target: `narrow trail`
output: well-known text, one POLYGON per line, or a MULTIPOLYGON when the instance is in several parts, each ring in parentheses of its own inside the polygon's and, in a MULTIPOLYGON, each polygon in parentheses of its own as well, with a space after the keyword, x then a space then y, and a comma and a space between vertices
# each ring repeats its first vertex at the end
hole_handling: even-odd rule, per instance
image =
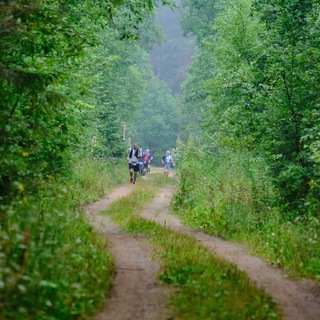
MULTIPOLYGON (((167 303, 170 292, 155 280, 160 267, 157 262, 152 261, 150 257, 152 250, 147 241, 142 238, 130 236, 122 233, 109 217, 102 217, 97 214, 104 210, 114 201, 130 193, 133 189, 133 185, 124 185, 118 187, 103 200, 97 202, 88 208, 88 214, 94 226, 101 232, 106 235, 111 251, 116 256, 116 276, 113 289, 110 296, 107 300, 105 309, 93 319, 98 320, 125 320, 129 319, 136 320, 153 320, 170 319, 170 312, 167 307, 167 303)), ((320 286, 310 281, 295 281, 287 279, 278 269, 270 267, 266 262, 249 254, 245 246, 220 239, 200 232, 194 231, 182 224, 181 220, 177 217, 169 214, 169 205, 174 191, 174 187, 163 187, 157 197, 150 201, 146 209, 139 214, 144 218, 153 221, 174 231, 196 238, 200 243, 211 251, 236 265, 240 270, 244 271, 255 285, 265 290, 279 306, 282 311, 284 320, 320 320, 320 286)))
POLYGON ((135 186, 129 185, 121 185, 105 198, 95 203, 87 208, 87 214, 91 222, 97 230, 106 236, 110 250, 115 257, 115 263, 116 275, 114 281, 114 286, 110 293, 110 297, 106 299, 105 306, 103 310, 94 317, 94 320, 158 320, 170 318, 170 311, 167 307, 167 302, 170 291, 158 283, 156 279, 160 268, 159 264, 151 260, 152 249, 149 245, 146 239, 131 236, 124 233, 113 223, 110 217, 97 215, 101 211, 106 210, 111 203, 129 194, 135 186))

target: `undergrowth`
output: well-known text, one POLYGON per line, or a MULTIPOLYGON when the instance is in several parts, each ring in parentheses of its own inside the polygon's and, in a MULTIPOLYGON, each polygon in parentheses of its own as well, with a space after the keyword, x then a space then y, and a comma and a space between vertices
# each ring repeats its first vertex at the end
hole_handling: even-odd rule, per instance
POLYGON ((112 204, 105 214, 112 214, 113 219, 127 232, 143 236, 151 240, 156 249, 155 258, 162 261, 162 271, 159 277, 161 281, 176 288, 175 293, 172 298, 172 305, 177 319, 217 319, 221 320, 234 319, 279 319, 279 314, 276 306, 266 294, 252 285, 244 273, 239 271, 236 267, 218 258, 197 243, 195 239, 169 230, 154 223, 143 219, 137 213, 142 210, 147 200, 155 196, 156 188, 150 181, 142 184, 131 194, 112 204))
POLYGON ((37 197, 28 195, 28 186, 18 186, 16 199, 6 211, 7 219, 7 225, 2 227, 0 234, 0 243, 1 247, 0 256, 0 319, 29 320, 39 319, 48 320, 74 319, 92 314, 100 305, 105 294, 105 290, 110 287, 113 268, 113 259, 107 250, 105 241, 100 238, 89 225, 83 213, 84 205, 98 198, 111 189, 114 184, 121 181, 124 176, 118 172, 126 172, 124 165, 118 166, 106 162, 87 160, 83 160, 76 165, 74 170, 67 179, 60 181, 50 176, 37 197))
POLYGON ((175 208, 187 224, 192 227, 226 239, 244 242, 250 245, 253 252, 267 259, 274 265, 286 269, 292 276, 314 278, 320 280, 320 253, 319 249, 320 241, 320 223, 318 218, 307 215, 301 215, 294 217, 284 213, 277 204, 277 195, 268 176, 267 168, 260 158, 249 154, 228 152, 209 156, 196 147, 190 147, 179 163, 178 173, 180 185, 173 202, 175 208))

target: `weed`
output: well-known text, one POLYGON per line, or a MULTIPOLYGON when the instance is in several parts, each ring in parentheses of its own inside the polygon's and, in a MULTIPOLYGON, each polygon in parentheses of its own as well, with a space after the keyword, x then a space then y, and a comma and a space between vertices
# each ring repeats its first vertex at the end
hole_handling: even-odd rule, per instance
POLYGON ((282 267, 295 276, 320 279, 320 255, 318 250, 320 243, 319 220, 315 217, 301 216, 291 219, 281 211, 276 202, 277 196, 267 175, 267 171, 261 159, 242 153, 233 154, 229 153, 218 155, 208 161, 207 157, 203 157, 201 152, 196 153, 188 150, 188 154, 192 155, 191 159, 187 156, 180 159, 180 168, 178 172, 180 183, 178 190, 173 200, 174 208, 179 212, 185 223, 194 228, 202 230, 210 234, 228 239, 245 242, 251 246, 253 252, 267 259, 274 265, 282 267), (188 172, 197 170, 197 178, 192 177, 188 172))
POLYGON ((8 211, 8 225, 0 231, 0 292, 1 296, 0 319, 30 320, 37 319, 49 320, 54 319, 71 319, 92 314, 100 305, 103 300, 106 290, 110 288, 113 269, 113 259, 108 252, 104 241, 95 233, 82 214, 85 203, 90 202, 99 197, 113 186, 121 176, 114 175, 118 168, 99 161, 84 160, 75 165, 75 170, 65 181, 57 181, 51 176, 39 195, 32 197, 27 194, 27 187, 21 189, 22 194, 17 196, 16 200, 8 211))

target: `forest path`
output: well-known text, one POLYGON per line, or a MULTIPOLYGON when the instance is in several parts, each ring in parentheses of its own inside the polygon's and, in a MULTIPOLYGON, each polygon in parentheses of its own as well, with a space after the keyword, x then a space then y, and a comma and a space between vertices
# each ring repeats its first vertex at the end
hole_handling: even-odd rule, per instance
POLYGON ((93 204, 87 208, 87 213, 91 222, 98 231, 105 235, 111 252, 115 258, 115 269, 116 273, 112 289, 110 295, 106 300, 104 309, 94 317, 94 320, 151 320, 170 319, 170 312, 166 306, 169 294, 171 290, 163 286, 157 281, 157 277, 160 267, 159 263, 152 260, 152 248, 146 239, 129 235, 121 231, 119 227, 113 222, 109 216, 100 216, 98 213, 107 209, 110 204, 119 199, 127 195, 134 189, 135 185, 120 185, 110 194, 103 199, 93 204))
MULTIPOLYGON (((166 307, 166 302, 170 293, 156 281, 156 276, 159 269, 159 263, 150 260, 151 249, 145 239, 123 234, 107 215, 103 217, 96 215, 100 211, 105 210, 110 203, 130 193, 134 185, 118 186, 114 192, 102 200, 96 203, 89 208, 93 218, 93 224, 106 235, 112 251, 116 258, 116 277, 111 297, 107 302, 107 307, 93 319, 98 320, 103 320, 107 319, 118 320, 130 319, 134 320, 153 319, 170 319, 170 312, 166 307)), ((298 281, 290 280, 277 269, 270 266, 261 259, 251 256, 245 246, 230 242, 195 231, 183 225, 179 218, 169 214, 169 205, 174 191, 174 187, 163 187, 156 198, 150 201, 147 207, 141 214, 143 218, 153 221, 172 230, 194 237, 204 246, 216 254, 233 263, 241 270, 245 272, 254 284, 267 292, 279 306, 283 314, 283 319, 290 320, 320 320, 320 286, 310 281, 298 281)))

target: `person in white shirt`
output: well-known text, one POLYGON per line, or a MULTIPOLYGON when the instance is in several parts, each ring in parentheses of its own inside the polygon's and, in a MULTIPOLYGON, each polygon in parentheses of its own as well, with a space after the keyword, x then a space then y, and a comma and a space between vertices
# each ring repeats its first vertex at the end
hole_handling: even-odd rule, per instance
POLYGON ((165 156, 162 158, 161 162, 163 163, 164 167, 164 175, 167 176, 169 175, 169 171, 172 163, 173 163, 173 159, 170 153, 170 151, 167 151, 165 156))
POLYGON ((135 184, 136 182, 137 174, 139 171, 139 158, 143 157, 142 156, 142 152, 141 149, 138 148, 138 144, 134 142, 132 148, 129 148, 127 154, 127 160, 129 164, 130 182, 131 183, 135 184))

